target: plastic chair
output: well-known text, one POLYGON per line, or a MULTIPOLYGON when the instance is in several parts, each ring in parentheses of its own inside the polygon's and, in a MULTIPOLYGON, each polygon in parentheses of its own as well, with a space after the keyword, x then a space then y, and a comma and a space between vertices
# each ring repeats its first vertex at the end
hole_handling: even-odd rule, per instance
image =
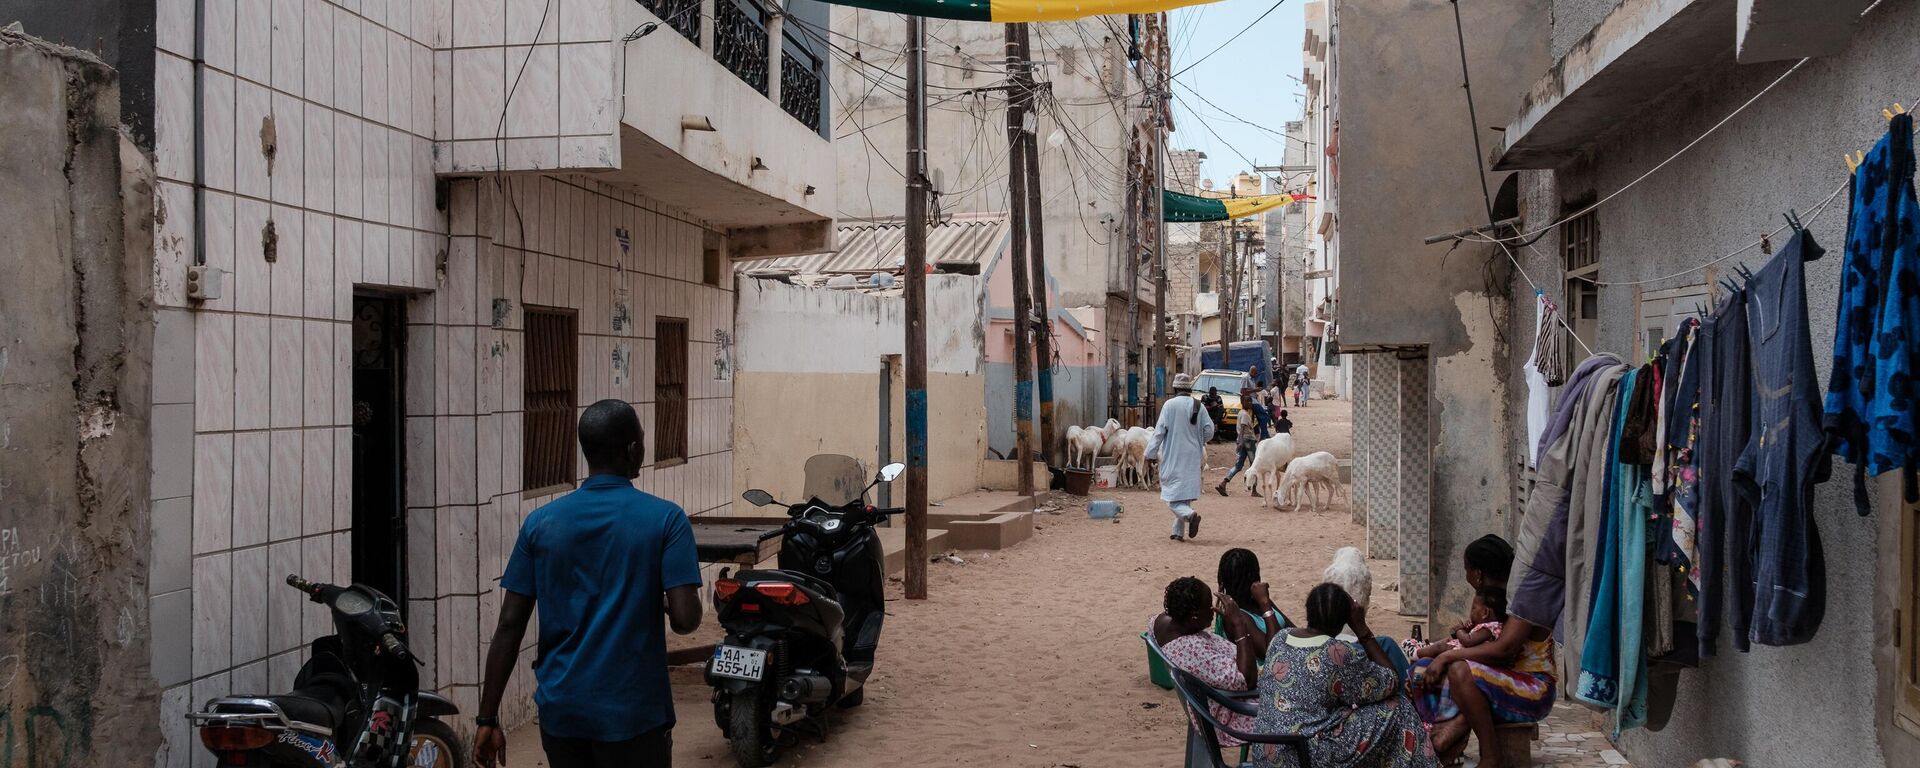
POLYGON ((1245 715, 1257 714, 1257 706, 1245 696, 1236 696, 1207 685, 1183 670, 1173 668, 1172 673, 1183 705, 1190 716, 1187 745, 1186 768, 1231 768, 1222 759, 1218 734, 1224 733, 1248 744, 1267 744, 1291 747, 1297 756, 1300 768, 1313 768, 1308 736, 1299 734, 1263 734, 1242 732, 1225 725, 1213 715, 1208 702, 1217 703, 1234 712, 1245 715))

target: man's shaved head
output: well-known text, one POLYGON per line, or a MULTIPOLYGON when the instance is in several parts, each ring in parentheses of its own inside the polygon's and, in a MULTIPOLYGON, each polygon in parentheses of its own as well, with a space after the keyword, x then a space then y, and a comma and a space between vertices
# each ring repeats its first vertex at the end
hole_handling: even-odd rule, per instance
POLYGON ((605 399, 590 405, 581 416, 578 427, 578 438, 590 472, 594 474, 617 474, 627 477, 635 477, 642 462, 643 432, 636 411, 626 402, 615 399, 605 399))

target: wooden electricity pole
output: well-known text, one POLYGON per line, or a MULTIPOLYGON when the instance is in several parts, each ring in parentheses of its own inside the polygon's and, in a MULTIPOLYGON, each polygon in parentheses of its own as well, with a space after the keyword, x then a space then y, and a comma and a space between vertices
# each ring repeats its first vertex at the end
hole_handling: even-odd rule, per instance
POLYGON ((1026 106, 1020 90, 1021 73, 1028 64, 1027 48, 1024 42, 1025 24, 1009 24, 1005 26, 1006 69, 1014 83, 1006 112, 1006 125, 1010 151, 1008 157, 1009 196, 1009 223, 1012 231, 1010 267, 1012 271, 1014 354, 1015 360, 1014 417, 1016 432, 1015 454, 1018 492, 1025 498, 1034 494, 1032 437, 1033 433, 1033 363, 1029 340, 1029 324, 1031 316, 1031 292, 1028 278, 1029 260, 1025 203, 1028 199, 1022 152, 1026 106))
MULTIPOLYGON (((1043 209, 1039 159, 1037 93, 1030 60, 1018 73, 1009 72, 1017 79, 1014 96, 1024 102, 1024 111, 1034 117, 1035 131, 1023 131, 1019 145, 1026 190, 1025 209, 1032 289, 1032 308, 1036 318, 1033 331, 1035 335, 1036 371, 1040 418, 1039 443, 1041 456, 1049 466, 1057 464, 1059 448, 1054 417, 1054 398, 1052 374, 1054 355, 1048 294, 1049 284, 1045 258, 1043 209)), ((1032 55, 1028 24, 1017 24, 1020 47, 1025 54, 1032 55)))
POLYGON ((905 598, 926 599, 928 557, 927 546, 928 466, 927 365, 925 314, 927 197, 925 117, 925 33, 923 17, 907 16, 906 130, 907 158, 905 216, 904 296, 906 309, 904 364, 907 456, 905 598))

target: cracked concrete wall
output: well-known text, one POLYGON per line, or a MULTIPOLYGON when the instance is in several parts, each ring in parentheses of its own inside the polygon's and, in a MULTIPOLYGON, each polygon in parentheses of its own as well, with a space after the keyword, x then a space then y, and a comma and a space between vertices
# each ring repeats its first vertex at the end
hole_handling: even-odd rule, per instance
POLYGON ((121 132, 120 95, 114 71, 89 54, 0 31, 0 90, 10 102, 0 119, 0 210, 8 211, 9 226, 0 232, 0 258, 12 267, 0 300, 0 468, 0 759, 27 766, 98 766, 150 751, 159 740, 155 686, 149 669, 147 607, 150 346, 151 172, 144 157, 121 132))

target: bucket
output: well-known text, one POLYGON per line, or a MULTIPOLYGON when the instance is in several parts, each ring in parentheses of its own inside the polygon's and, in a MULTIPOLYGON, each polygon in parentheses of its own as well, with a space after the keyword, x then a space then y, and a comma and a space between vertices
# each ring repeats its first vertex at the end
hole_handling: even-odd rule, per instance
POLYGON ((1117 467, 1110 465, 1098 467, 1094 471, 1095 477, 1094 488, 1109 489, 1117 487, 1117 467))
POLYGON ((1068 494, 1085 497, 1089 494, 1093 481, 1093 472, 1086 470, 1069 468, 1064 471, 1064 489, 1068 494))

